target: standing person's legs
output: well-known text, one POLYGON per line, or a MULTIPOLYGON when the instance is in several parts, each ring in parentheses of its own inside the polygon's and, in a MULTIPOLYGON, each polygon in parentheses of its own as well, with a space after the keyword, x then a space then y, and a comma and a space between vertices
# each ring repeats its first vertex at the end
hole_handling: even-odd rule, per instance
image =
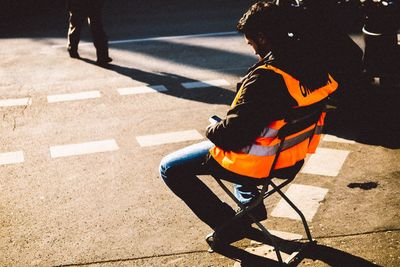
POLYGON ((97 59, 97 63, 108 63, 113 60, 109 57, 108 46, 108 38, 104 30, 102 16, 103 1, 89 1, 89 11, 88 9, 89 17, 89 23, 93 40, 94 45, 96 49, 97 59))
POLYGON ((78 45, 80 40, 80 36, 83 22, 84 22, 84 18, 81 12, 77 11, 69 11, 69 15, 70 15, 69 19, 68 40, 67 49, 71 58, 79 58, 78 49, 78 45))
POLYGON ((235 212, 230 206, 220 200, 196 175, 203 174, 208 174, 209 172, 203 165, 204 160, 209 150, 214 145, 209 141, 205 141, 200 143, 192 145, 172 153, 163 158, 160 165, 160 174, 167 185, 178 197, 182 199, 195 214, 204 222, 214 229, 222 224, 221 223, 234 216, 235 212))

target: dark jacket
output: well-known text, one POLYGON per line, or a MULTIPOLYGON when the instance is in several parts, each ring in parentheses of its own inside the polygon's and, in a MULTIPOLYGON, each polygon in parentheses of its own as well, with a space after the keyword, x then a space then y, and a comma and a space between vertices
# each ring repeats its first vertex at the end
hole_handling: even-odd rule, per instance
POLYGON ((102 8, 103 8, 104 2, 103 0, 67 0, 66 4, 67 8, 67 11, 72 12, 77 12, 85 16, 89 16, 90 14, 97 13, 101 12, 102 8))
MULTIPOLYGON (((316 108, 317 106, 300 109, 299 108, 294 115, 292 107, 297 105, 286 89, 286 86, 282 76, 272 71, 263 69, 256 69, 259 65, 269 64, 289 73, 288 69, 283 62, 279 62, 273 58, 271 53, 260 62, 249 69, 246 75, 238 85, 238 90, 243 83, 243 91, 236 105, 227 112, 227 116, 218 123, 207 128, 206 133, 207 138, 217 146, 225 150, 236 151, 253 143, 256 138, 268 124, 276 120, 287 118, 289 116, 301 116, 301 113, 310 108, 316 108)), ((294 74, 293 77, 297 78, 294 74)))

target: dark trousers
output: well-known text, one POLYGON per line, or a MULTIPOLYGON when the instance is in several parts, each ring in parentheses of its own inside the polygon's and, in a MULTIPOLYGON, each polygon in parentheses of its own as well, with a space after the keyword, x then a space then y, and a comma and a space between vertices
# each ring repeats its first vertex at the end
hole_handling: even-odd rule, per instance
POLYGON ((97 59, 99 60, 108 59, 108 39, 103 27, 102 15, 102 11, 103 1, 83 0, 69 0, 68 3, 69 19, 68 42, 68 51, 76 52, 78 50, 78 46, 80 39, 81 32, 84 22, 89 24, 94 45, 96 49, 97 59))

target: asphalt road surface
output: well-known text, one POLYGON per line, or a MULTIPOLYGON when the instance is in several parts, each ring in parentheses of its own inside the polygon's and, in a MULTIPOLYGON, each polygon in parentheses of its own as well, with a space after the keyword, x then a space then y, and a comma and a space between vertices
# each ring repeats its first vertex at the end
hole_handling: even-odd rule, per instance
MULTIPOLYGON (((245 240, 238 244, 243 253, 236 252, 236 261, 227 255, 209 254, 203 237, 211 230, 196 218, 185 205, 168 190, 158 175, 158 164, 163 156, 181 147, 204 140, 204 131, 210 115, 223 116, 234 96, 238 79, 257 59, 239 34, 235 33, 236 21, 253 1, 177 1, 106 1, 105 26, 110 39, 110 55, 114 60, 108 68, 98 68, 89 33, 85 29, 79 50, 82 60, 70 59, 66 51, 67 16, 59 0, 48 6, 39 5, 32 12, 26 10, 7 15, 2 27, 0 43, 0 133, 0 266, 233 266, 241 261, 242 266, 257 266, 245 262, 250 259, 260 262, 258 257, 253 258, 243 251, 264 247, 245 240)), ((343 111, 332 112, 330 125, 317 153, 310 158, 288 193, 306 212, 314 236, 320 244, 305 256, 299 265, 324 266, 400 266, 399 221, 400 144, 397 113, 399 91, 372 86, 364 88, 356 103, 343 111)), ((303 235, 301 224, 284 207, 276 197, 267 203, 270 218, 263 223, 273 230, 303 235)), ((209 177, 202 177, 222 198, 227 199, 209 177)), ((352 35, 362 48, 361 36, 357 33, 352 35)), ((260 261, 265 265, 273 261, 260 261)))

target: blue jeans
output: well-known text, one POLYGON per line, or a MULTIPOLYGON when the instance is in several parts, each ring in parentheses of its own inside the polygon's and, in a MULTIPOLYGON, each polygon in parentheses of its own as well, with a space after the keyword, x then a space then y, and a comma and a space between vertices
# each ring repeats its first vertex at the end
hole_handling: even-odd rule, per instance
MULTIPOLYGON (((236 213, 230 206, 220 200, 196 175, 209 175, 214 173, 212 169, 204 163, 210 148, 214 146, 212 142, 208 141, 203 142, 188 146, 172 153, 164 157, 160 164, 160 175, 168 187, 187 204, 190 209, 204 222, 214 229, 231 217, 236 213)), ((234 184, 234 193, 241 203, 246 205, 258 195, 258 191, 256 185, 248 185, 234 184)))

